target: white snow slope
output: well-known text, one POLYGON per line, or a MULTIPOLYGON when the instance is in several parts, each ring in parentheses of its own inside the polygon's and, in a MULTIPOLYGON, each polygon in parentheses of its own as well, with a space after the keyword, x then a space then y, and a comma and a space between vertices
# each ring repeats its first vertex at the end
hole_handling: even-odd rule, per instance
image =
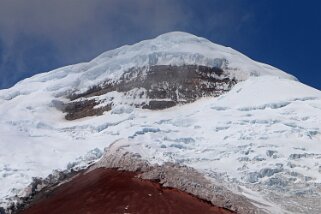
POLYGON ((175 32, 162 35, 154 39, 106 52, 90 62, 60 68, 50 72, 36 75, 18 83, 12 88, 0 91, 0 206, 7 207, 15 195, 21 196, 33 177, 44 177, 56 170, 62 170, 77 164, 85 164, 100 157, 104 148, 121 139, 121 147, 128 143, 127 150, 139 154, 145 159, 153 163, 173 162, 193 167, 211 179, 223 179, 230 184, 229 188, 254 200, 264 210, 271 213, 321 213, 320 197, 321 169, 321 92, 299 82, 293 77, 271 66, 256 62, 230 48, 214 44, 203 38, 180 32, 175 32), (83 91, 108 79, 116 79, 129 68, 156 65, 181 65, 193 64, 224 67, 234 77, 241 81, 229 92, 217 98, 210 97, 201 99, 193 103, 174 107, 159 111, 143 110, 124 105, 115 107, 101 116, 89 117, 73 121, 66 121, 62 112, 56 108, 57 101, 66 101, 65 95, 74 90, 83 91))

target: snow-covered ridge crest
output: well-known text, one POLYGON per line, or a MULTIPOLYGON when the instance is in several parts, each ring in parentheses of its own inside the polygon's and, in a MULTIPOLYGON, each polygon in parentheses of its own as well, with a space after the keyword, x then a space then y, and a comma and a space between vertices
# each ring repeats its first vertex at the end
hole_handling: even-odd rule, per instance
MULTIPOLYGON (((188 33, 180 32, 169 32, 149 40, 145 40, 130 46, 127 45, 104 53, 92 60, 92 63, 122 65, 132 67, 141 67, 151 65, 201 65, 211 67, 221 67, 225 66, 230 70, 232 75, 236 76, 240 80, 244 80, 251 76, 272 75, 290 79, 296 79, 296 78, 272 66, 257 62, 240 53, 231 48, 222 46, 214 43, 206 39, 188 33)), ((116 75, 117 72, 112 72, 116 75)))

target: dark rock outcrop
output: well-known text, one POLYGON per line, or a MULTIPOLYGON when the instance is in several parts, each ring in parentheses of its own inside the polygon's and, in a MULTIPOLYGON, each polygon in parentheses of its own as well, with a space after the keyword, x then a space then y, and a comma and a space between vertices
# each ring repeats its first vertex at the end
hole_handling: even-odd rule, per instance
POLYGON ((201 97, 212 96, 214 97, 219 96, 228 91, 237 83, 236 79, 230 77, 222 68, 193 65, 172 66, 170 65, 157 65, 146 68, 133 68, 124 73, 117 81, 111 80, 107 80, 102 84, 93 86, 85 92, 81 93, 73 92, 68 97, 71 102, 65 104, 66 120, 73 120, 88 116, 100 115, 105 111, 111 110, 113 105, 118 105, 120 101, 116 101, 112 95, 109 100, 102 100, 98 97, 112 92, 116 92, 120 93, 126 97, 133 99, 140 99, 140 102, 128 103, 136 107, 154 110, 159 110, 172 107, 178 104, 182 104, 194 102, 201 97), (103 107, 96 107, 103 102, 103 107), (136 89, 143 89, 139 90, 132 92, 136 89))
POLYGON ((66 104, 64 110, 64 112, 67 112, 65 119, 69 120, 73 120, 89 116, 94 116, 101 115, 104 113, 103 112, 111 110, 111 105, 106 105, 102 107, 96 108, 95 108, 99 103, 92 99, 90 100, 86 100, 75 102, 71 102, 66 104))

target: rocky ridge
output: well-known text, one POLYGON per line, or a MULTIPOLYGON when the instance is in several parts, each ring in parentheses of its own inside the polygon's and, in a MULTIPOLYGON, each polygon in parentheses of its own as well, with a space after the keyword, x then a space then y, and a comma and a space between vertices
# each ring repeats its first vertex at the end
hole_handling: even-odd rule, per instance
POLYGON ((214 206, 222 207, 240 214, 244 214, 265 213, 265 211, 252 204, 252 201, 241 195, 230 191, 221 183, 207 180, 204 176, 193 168, 168 162, 161 165, 155 164, 153 165, 142 159, 139 155, 130 153, 127 152, 120 147, 115 150, 107 150, 104 156, 88 170, 90 171, 100 167, 109 168, 116 168, 120 170, 139 172, 139 178, 158 181, 162 186, 166 187, 175 188, 191 194, 199 198, 211 202, 214 206))

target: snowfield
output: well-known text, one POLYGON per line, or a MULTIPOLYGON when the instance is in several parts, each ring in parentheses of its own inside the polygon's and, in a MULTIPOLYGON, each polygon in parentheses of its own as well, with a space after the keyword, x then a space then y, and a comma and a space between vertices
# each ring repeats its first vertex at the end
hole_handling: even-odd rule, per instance
POLYGON ((255 201, 255 205, 270 213, 321 213, 321 92, 299 82, 293 77, 271 66, 256 62, 236 51, 186 33, 175 32, 162 35, 152 40, 146 40, 131 46, 126 46, 104 53, 90 62, 64 67, 47 73, 39 74, 18 83, 14 87, 0 91, 0 206, 5 207, 16 200, 15 195, 22 196, 33 177, 46 177, 54 170, 63 170, 78 165, 85 165, 100 158, 105 148, 112 144, 121 147, 130 152, 140 154, 143 159, 153 163, 171 162, 192 167, 202 173, 209 179, 223 179, 231 191, 236 191, 255 201), (182 65, 192 64, 225 67, 231 76, 240 81, 230 92, 218 97, 205 97, 193 103, 182 105, 159 111, 139 109, 126 104, 117 106, 100 116, 82 118, 74 121, 66 121, 62 112, 59 108, 60 103, 66 101, 66 95, 72 91, 83 91, 108 79, 117 80, 128 68, 155 65, 182 65))

